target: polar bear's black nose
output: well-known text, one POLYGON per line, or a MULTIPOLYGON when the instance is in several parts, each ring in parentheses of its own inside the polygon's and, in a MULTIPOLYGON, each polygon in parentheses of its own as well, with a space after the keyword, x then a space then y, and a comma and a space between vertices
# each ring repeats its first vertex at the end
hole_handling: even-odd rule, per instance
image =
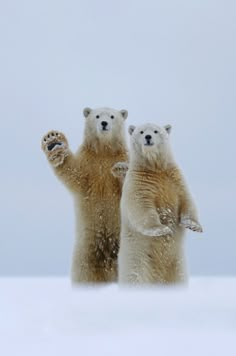
POLYGON ((150 135, 146 135, 145 138, 148 142, 149 141, 152 139, 152 136, 150 135))
POLYGON ((109 124, 105 121, 102 121, 101 124, 103 127, 104 128, 109 124))

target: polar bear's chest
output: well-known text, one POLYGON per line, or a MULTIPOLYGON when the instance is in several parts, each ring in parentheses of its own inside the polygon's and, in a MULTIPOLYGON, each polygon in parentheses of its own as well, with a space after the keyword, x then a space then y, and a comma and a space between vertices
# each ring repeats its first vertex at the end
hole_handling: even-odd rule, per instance
POLYGON ((81 191, 82 195, 87 197, 91 201, 94 203, 100 200, 105 200, 110 201, 120 199, 121 193, 121 184, 119 180, 112 175, 111 170, 114 164, 113 162, 103 160, 98 160, 92 164, 88 164, 84 169, 83 176, 81 180, 81 191))

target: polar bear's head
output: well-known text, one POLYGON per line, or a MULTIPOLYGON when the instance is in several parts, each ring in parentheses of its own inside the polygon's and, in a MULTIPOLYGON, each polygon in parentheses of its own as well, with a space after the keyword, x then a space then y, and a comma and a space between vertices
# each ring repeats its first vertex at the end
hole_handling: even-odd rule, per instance
POLYGON ((165 144, 171 131, 171 126, 167 125, 163 127, 158 126, 154 124, 146 124, 138 127, 132 126, 134 125, 129 126, 129 133, 132 137, 131 136, 131 140, 135 145, 140 147, 144 152, 150 150, 157 150, 161 145, 165 144))
POLYGON ((137 155, 147 159, 155 161, 160 158, 167 159, 170 157, 170 151, 168 139, 171 131, 171 125, 167 125, 163 127, 158 126, 155 124, 151 124, 149 123, 144 125, 136 127, 132 125, 129 128, 129 133, 131 136, 131 156, 137 155))
POLYGON ((101 143, 106 142, 114 143, 120 140, 121 137, 123 143, 125 137, 124 132, 124 120, 128 117, 128 112, 125 110, 121 110, 119 111, 114 109, 108 108, 103 108, 95 109, 85 108, 83 112, 86 119, 85 132, 85 139, 90 141, 91 143, 97 141, 101 143))

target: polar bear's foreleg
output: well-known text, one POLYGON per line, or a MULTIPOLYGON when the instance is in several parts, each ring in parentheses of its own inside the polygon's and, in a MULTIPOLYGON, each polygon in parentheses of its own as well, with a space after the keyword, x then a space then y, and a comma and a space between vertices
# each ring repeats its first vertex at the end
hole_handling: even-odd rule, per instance
POLYGON ((190 229, 193 231, 199 232, 203 232, 203 231, 202 227, 198 221, 198 217, 196 208, 193 199, 189 193, 185 191, 185 195, 182 199, 181 209, 180 224, 186 228, 190 229))
POLYGON ((133 228, 143 235, 156 237, 161 236, 172 235, 172 230, 168 226, 161 223, 160 218, 155 208, 147 207, 143 206, 142 202, 135 201, 135 206, 131 206, 127 208, 129 221, 133 228))
POLYGON ((79 182, 79 174, 77 170, 75 162, 75 158, 73 154, 69 149, 68 142, 64 134, 60 132, 56 131, 50 131, 42 138, 41 147, 54 171, 55 175, 70 189, 75 190, 78 188, 79 182))

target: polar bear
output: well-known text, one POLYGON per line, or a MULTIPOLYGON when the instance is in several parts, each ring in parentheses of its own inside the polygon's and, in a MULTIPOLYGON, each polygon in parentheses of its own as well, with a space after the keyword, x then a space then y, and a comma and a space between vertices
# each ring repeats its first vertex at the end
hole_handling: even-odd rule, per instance
POLYGON ((42 148, 55 174, 66 186, 72 193, 75 201, 76 221, 76 238, 72 262, 71 277, 73 283, 82 283, 111 282, 117 280, 118 269, 117 264, 117 258, 119 246, 120 226, 120 213, 119 208, 122 186, 122 179, 114 177, 111 172, 113 165, 118 161, 127 159, 127 147, 125 138, 124 121, 129 113, 125 110, 118 111, 108 108, 91 109, 86 107, 83 112, 86 121, 83 142, 76 154, 71 153, 68 142, 64 134, 57 131, 50 131, 42 138, 42 148))
POLYGON ((184 252, 184 228, 188 228, 194 231, 202 232, 202 228, 199 223, 196 209, 180 170, 174 160, 169 143, 169 137, 171 126, 160 127, 154 124, 146 124, 140 127, 130 126, 129 131, 131 138, 131 142, 129 168, 127 172, 127 163, 116 163, 116 176, 120 164, 121 175, 126 175, 124 182, 121 203, 121 240, 118 260, 119 264, 119 283, 142 284, 159 283, 164 284, 182 282, 186 280, 184 252))

